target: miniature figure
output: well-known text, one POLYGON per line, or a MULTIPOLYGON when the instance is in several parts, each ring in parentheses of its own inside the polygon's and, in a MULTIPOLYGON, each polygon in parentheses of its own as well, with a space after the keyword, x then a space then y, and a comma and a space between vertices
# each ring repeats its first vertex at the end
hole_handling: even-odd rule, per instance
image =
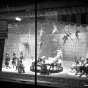
POLYGON ((10 68, 9 64, 10 60, 9 54, 7 52, 6 54, 5 61, 5 65, 7 69, 9 67, 10 68))
POLYGON ((13 69, 16 65, 17 57, 16 58, 16 53, 13 53, 13 57, 12 61, 13 69))

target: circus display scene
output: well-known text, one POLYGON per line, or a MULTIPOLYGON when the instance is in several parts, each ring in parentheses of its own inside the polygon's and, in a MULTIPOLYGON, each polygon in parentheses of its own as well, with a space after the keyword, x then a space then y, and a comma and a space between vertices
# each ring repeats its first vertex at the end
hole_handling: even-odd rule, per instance
POLYGON ((37 71, 38 75, 42 75, 59 76, 63 76, 66 74, 75 77, 87 77, 88 75, 88 39, 87 41, 88 35, 88 27, 87 25, 69 24, 71 23, 60 22, 53 20, 46 20, 46 19, 42 21, 39 20, 37 24, 37 46, 35 46, 35 24, 34 22, 21 24, 15 24, 14 28, 13 25, 10 24, 8 27, 8 38, 5 39, 4 52, 3 56, 2 71, 6 72, 10 72, 24 74, 35 74, 35 47, 37 47, 37 71))

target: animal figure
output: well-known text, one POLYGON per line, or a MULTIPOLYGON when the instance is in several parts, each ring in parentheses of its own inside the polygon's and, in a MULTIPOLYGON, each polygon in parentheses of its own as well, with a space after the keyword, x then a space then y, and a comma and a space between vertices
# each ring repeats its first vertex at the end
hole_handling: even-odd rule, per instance
POLYGON ((46 64, 50 64, 50 66, 49 71, 50 69, 54 70, 54 68, 58 68, 61 67, 62 63, 62 60, 63 56, 62 51, 63 50, 59 49, 57 50, 57 54, 54 58, 50 57, 47 59, 45 61, 46 64))

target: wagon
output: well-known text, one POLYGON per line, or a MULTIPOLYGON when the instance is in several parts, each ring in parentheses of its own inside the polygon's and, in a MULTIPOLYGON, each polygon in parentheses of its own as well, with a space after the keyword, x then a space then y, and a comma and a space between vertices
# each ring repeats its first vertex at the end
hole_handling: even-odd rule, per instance
MULTIPOLYGON (((37 73, 45 74, 56 73, 64 71, 63 70, 63 66, 62 68, 61 64, 55 63, 49 64, 41 63, 43 64, 39 63, 41 64, 37 63, 37 73)), ((31 64, 30 69, 32 72, 35 72, 35 62, 32 62, 32 66, 31 64)))

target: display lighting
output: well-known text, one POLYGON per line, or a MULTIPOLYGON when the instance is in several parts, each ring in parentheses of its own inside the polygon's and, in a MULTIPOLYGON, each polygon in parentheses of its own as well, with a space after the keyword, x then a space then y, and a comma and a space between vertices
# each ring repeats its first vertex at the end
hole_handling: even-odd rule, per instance
POLYGON ((15 21, 19 21, 23 20, 19 17, 14 18, 17 20, 15 21))

